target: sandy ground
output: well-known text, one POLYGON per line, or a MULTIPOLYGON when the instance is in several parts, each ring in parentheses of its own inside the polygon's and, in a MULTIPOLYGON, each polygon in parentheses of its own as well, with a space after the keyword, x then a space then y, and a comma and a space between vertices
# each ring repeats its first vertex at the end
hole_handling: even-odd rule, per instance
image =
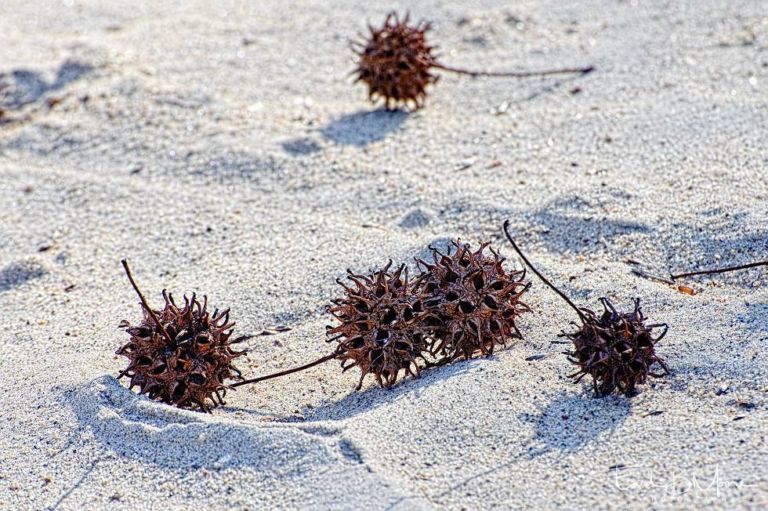
POLYGON ((588 76, 510 80, 443 76, 422 111, 387 113, 367 103, 364 87, 351 85, 348 39, 390 9, 367 2, 286 1, 157 3, 153 2, 4 0, 0 6, 0 333, 0 509, 262 509, 707 508, 764 508, 768 505, 768 276, 764 269, 686 281, 698 292, 693 297, 631 273, 637 266, 656 273, 765 258, 768 248, 768 17, 760 1, 428 1, 410 5, 414 15, 435 21, 431 36, 448 64, 504 69, 593 64, 599 69, 588 76), (394 259, 405 262, 456 235, 473 244, 488 240, 510 257, 499 228, 506 218, 533 260, 580 303, 594 308, 602 295, 626 308, 637 295, 650 319, 671 324, 659 350, 674 374, 643 387, 638 397, 594 399, 586 384, 573 385, 556 334, 576 317, 537 280, 527 299, 536 310, 519 321, 526 338, 494 356, 429 371, 386 392, 370 382, 354 393, 357 376, 330 363, 292 377, 238 390, 212 415, 181 411, 137 397, 113 378, 124 364, 112 354, 126 339, 119 320, 139 320, 140 310, 118 262, 126 256, 154 305, 161 289, 206 293, 213 304, 231 308, 240 334, 285 324, 291 331, 248 341, 249 355, 239 366, 253 376, 325 355, 323 306, 340 291, 334 281, 349 267, 362 272, 394 259))

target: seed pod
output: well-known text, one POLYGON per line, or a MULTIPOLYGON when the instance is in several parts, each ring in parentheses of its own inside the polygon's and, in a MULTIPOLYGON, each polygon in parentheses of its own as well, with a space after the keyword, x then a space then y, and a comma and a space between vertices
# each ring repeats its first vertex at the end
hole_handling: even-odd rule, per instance
POLYGON ((616 391, 630 397, 636 393, 635 385, 645 383, 648 376, 659 377, 670 372, 666 364, 655 352, 655 344, 663 338, 667 331, 667 325, 646 325, 639 299, 635 299, 634 311, 629 313, 619 313, 607 298, 600 298, 605 310, 599 317, 592 311, 582 308, 585 318, 580 328, 576 332, 560 334, 573 342, 573 350, 565 352, 569 361, 580 367, 578 371, 568 377, 575 377, 575 382, 579 382, 586 374, 591 376, 595 393, 600 397, 616 391), (665 374, 652 372, 651 367, 658 362, 665 374), (653 337, 652 330, 657 327, 664 327, 664 331, 657 337, 653 337))
POLYGON ((233 361, 246 352, 232 350, 232 344, 242 341, 245 337, 231 340, 234 323, 229 322, 229 310, 208 312, 206 297, 200 302, 194 293, 191 298, 184 297, 184 306, 179 308, 171 295, 163 291, 164 309, 154 310, 149 307, 132 278, 127 262, 123 261, 125 271, 141 300, 144 315, 141 322, 134 326, 125 321, 120 324, 130 336, 129 341, 117 350, 117 354, 127 358, 130 365, 119 374, 118 379, 126 376, 130 378, 129 388, 138 387, 141 394, 145 394, 152 399, 183 408, 197 408, 206 412, 224 402, 227 380, 241 379, 241 372, 233 366, 233 361))
POLYGON ((401 20, 396 13, 390 12, 382 27, 377 29, 369 25, 370 35, 365 43, 352 43, 359 58, 355 72, 357 80, 367 84, 371 101, 383 98, 388 109, 401 103, 405 105, 412 103, 415 108, 420 108, 426 96, 426 86, 437 81, 437 77, 430 73, 430 68, 434 63, 433 48, 425 43, 425 34, 430 28, 430 24, 423 21, 414 26, 408 25, 409 13, 401 20))
POLYGON ((327 310, 339 321, 338 325, 327 329, 329 340, 338 342, 337 357, 342 363, 343 371, 357 366, 361 373, 357 389, 361 388, 363 380, 367 374, 373 374, 380 385, 389 388, 395 383, 401 370, 416 377, 420 371, 418 360, 422 359, 427 347, 427 332, 423 320, 425 315, 421 299, 413 294, 408 278, 407 268, 403 264, 393 272, 389 271, 392 261, 383 268, 369 276, 357 275, 348 270, 348 279, 353 283, 351 287, 339 281, 345 291, 345 296, 334 300, 327 310))
POLYGON ((567 73, 587 74, 593 70, 593 66, 535 71, 497 72, 468 70, 445 65, 439 62, 433 52, 436 47, 427 44, 425 35, 431 28, 431 23, 422 21, 414 25, 409 25, 409 13, 401 19, 395 12, 390 12, 380 29, 369 25, 369 36, 361 41, 356 41, 351 44, 353 50, 358 57, 357 66, 353 73, 358 81, 365 83, 368 87, 369 99, 374 102, 380 98, 384 100, 386 109, 401 106, 411 106, 415 109, 421 108, 427 95, 427 86, 436 83, 439 77, 431 72, 432 67, 448 72, 472 76, 503 77, 517 78, 567 73))
POLYGON ((334 351, 307 364, 259 377, 237 382, 230 386, 235 387, 256 383, 302 371, 334 359, 340 360, 343 371, 356 367, 360 369, 360 377, 356 390, 360 389, 366 375, 372 374, 381 387, 390 388, 397 380, 401 373, 419 376, 421 369, 420 361, 426 363, 424 356, 428 349, 428 338, 429 328, 426 320, 430 314, 425 311, 420 297, 414 293, 405 264, 390 272, 391 260, 384 268, 367 275, 359 275, 348 270, 349 285, 337 280, 344 290, 344 295, 332 301, 326 310, 338 321, 338 325, 326 327, 328 342, 337 342, 334 351))
POLYGON ((431 334, 434 340, 431 351, 444 364, 460 358, 469 359, 478 354, 491 355, 496 345, 504 345, 509 340, 522 337, 514 321, 520 314, 531 311, 526 304, 520 301, 521 297, 530 287, 530 283, 524 283, 525 271, 506 271, 502 264, 504 259, 484 242, 474 253, 469 245, 457 240, 452 242, 455 251, 444 254, 432 246, 433 262, 417 261, 423 269, 416 286, 430 317, 438 320, 430 322, 431 334), (483 253, 487 247, 491 255, 483 253))
POLYGON ((648 376, 661 377, 669 373, 668 365, 655 353, 655 344, 659 342, 667 332, 668 328, 667 324, 658 324, 646 325, 644 317, 640 309, 640 300, 636 298, 634 311, 627 313, 618 312, 607 298, 600 298, 605 310, 599 318, 592 310, 577 307, 572 300, 542 275, 530 262, 517 245, 509 232, 509 221, 505 221, 503 229, 510 243, 526 264, 543 282, 560 296, 579 316, 581 323, 576 332, 560 334, 573 342, 573 350, 564 352, 568 356, 568 360, 578 366, 579 370, 571 375, 577 383, 587 374, 592 377, 594 391, 597 396, 604 396, 615 391, 630 396, 635 394, 637 384, 645 383, 648 376), (653 328, 664 328, 663 332, 654 339, 652 333, 653 328), (657 363, 665 373, 653 372, 651 367, 657 363))

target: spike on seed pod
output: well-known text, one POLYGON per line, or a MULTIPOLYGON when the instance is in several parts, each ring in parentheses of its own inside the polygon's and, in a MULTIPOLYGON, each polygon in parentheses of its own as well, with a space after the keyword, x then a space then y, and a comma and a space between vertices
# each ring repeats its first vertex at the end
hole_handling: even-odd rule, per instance
POLYGON ((593 388, 597 396, 607 395, 616 391, 630 397, 636 393, 636 385, 646 382, 648 376, 661 377, 669 373, 668 365, 655 353, 655 346, 665 335, 669 326, 665 324, 656 324, 646 325, 644 316, 640 309, 640 300, 636 298, 633 312, 625 313, 617 311, 606 297, 600 299, 605 311, 599 316, 589 309, 577 307, 570 298, 557 288, 536 269, 518 247, 509 232, 509 221, 505 221, 503 228, 506 236, 514 249, 527 265, 543 282, 560 296, 579 316, 581 324, 575 332, 569 333, 564 332, 559 335, 569 338, 573 344, 573 350, 565 352, 569 361, 578 366, 579 370, 571 375, 577 383, 587 374, 592 378, 593 388), (664 328, 663 332, 654 338, 652 332, 654 328, 664 328), (658 363, 664 373, 653 372, 652 367, 658 363))
POLYGON ((357 80, 368 85, 369 99, 374 102, 380 98, 384 100, 387 110, 400 105, 407 106, 412 105, 415 110, 421 108, 427 95, 427 86, 436 83, 439 77, 431 73, 432 68, 440 69, 444 71, 473 76, 502 77, 511 77, 516 78, 568 73, 586 74, 592 71, 594 67, 567 68, 528 72, 501 72, 473 71, 445 65, 439 62, 433 51, 437 47, 428 45, 426 41, 426 34, 431 28, 431 22, 421 21, 414 25, 409 25, 410 17, 408 13, 401 19, 395 11, 388 14, 382 26, 378 28, 369 25, 369 36, 362 41, 354 41, 351 45, 358 58, 357 67, 353 73, 357 80))
POLYGON ((457 240, 452 242, 455 251, 444 254, 432 247, 433 263, 417 260, 423 271, 417 282, 417 287, 427 311, 431 312, 431 319, 437 319, 437 323, 431 325, 434 342, 431 351, 439 360, 438 364, 448 363, 461 358, 468 359, 478 354, 491 355, 498 344, 504 345, 509 340, 522 337, 515 323, 516 318, 522 313, 531 311, 529 307, 521 301, 521 296, 530 288, 530 283, 524 283, 525 271, 505 271, 502 257, 485 243, 473 252, 469 245, 457 240), (491 255, 484 253, 487 247, 491 255))
POLYGON ((152 399, 182 408, 197 409, 207 412, 212 408, 224 404, 227 387, 224 381, 242 379, 240 371, 233 366, 233 361, 246 352, 233 350, 231 345, 245 340, 247 336, 231 339, 234 324, 229 319, 229 310, 208 312, 206 296, 201 303, 193 293, 191 298, 183 297, 184 306, 177 305, 172 295, 163 290, 164 308, 157 310, 151 309, 134 281, 127 262, 123 259, 122 264, 130 282, 140 299, 144 317, 138 325, 122 324, 131 339, 115 352, 127 358, 130 365, 119 374, 118 378, 130 377, 129 388, 139 387, 139 392, 152 399))
POLYGON ((337 321, 336 325, 327 327, 328 342, 337 342, 336 348, 333 352, 305 365, 265 376, 235 383, 232 387, 258 382, 301 371, 333 359, 341 361, 343 372, 357 366, 360 370, 360 377, 356 390, 360 389, 366 376, 372 374, 381 387, 390 388, 397 380, 401 373, 416 376, 420 374, 421 367, 419 363, 428 349, 428 329, 424 320, 426 316, 420 297, 414 295, 405 264, 390 272, 392 260, 385 267, 368 275, 359 275, 348 270, 349 285, 337 280, 344 290, 343 296, 332 301, 327 310, 337 321))

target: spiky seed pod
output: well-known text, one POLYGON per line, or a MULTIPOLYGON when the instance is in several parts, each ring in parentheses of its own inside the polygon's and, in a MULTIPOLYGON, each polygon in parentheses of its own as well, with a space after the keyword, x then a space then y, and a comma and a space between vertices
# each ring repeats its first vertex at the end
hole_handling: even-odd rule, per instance
POLYGON ((670 372, 665 362, 655 352, 655 346, 667 333, 668 325, 663 323, 646 325, 644 316, 640 308, 640 300, 636 298, 634 311, 630 313, 619 313, 607 298, 599 298, 604 308, 603 314, 599 317, 591 310, 579 307, 564 293, 539 272, 517 245, 509 230, 510 221, 506 220, 503 225, 505 235, 512 246, 528 267, 549 287, 556 293, 577 313, 582 325, 576 332, 568 333, 564 332, 560 335, 570 339, 574 346, 573 351, 566 351, 569 361, 579 366, 579 370, 571 375, 577 383, 588 373, 592 378, 595 395, 602 396, 617 391, 628 396, 634 395, 636 385, 644 383, 648 376, 661 377, 670 372), (664 370, 663 374, 651 372, 651 367, 656 363, 664 370), (663 332, 655 339, 652 334, 653 328, 664 328, 663 332))
POLYGON ((396 13, 390 12, 381 28, 375 28, 369 25, 370 34, 367 41, 353 43, 353 50, 359 55, 355 72, 357 79, 368 85, 369 97, 372 101, 383 97, 387 109, 411 103, 416 109, 421 108, 427 94, 426 89, 428 85, 437 81, 438 77, 429 72, 436 60, 431 51, 435 48, 426 44, 425 34, 432 26, 428 23, 423 21, 414 26, 409 26, 409 13, 401 20, 396 13))
POLYGON ((370 100, 374 101, 383 97, 387 110, 400 105, 408 106, 412 104, 415 109, 421 108, 427 95, 426 86, 436 83, 440 77, 431 73, 431 68, 435 68, 448 72, 472 76, 519 78, 572 73, 585 74, 594 70, 593 66, 526 71, 499 72, 463 69, 442 64, 432 52, 437 47, 426 44, 426 33, 432 28, 430 23, 421 21, 413 27, 409 25, 409 13, 401 20, 395 12, 390 12, 381 28, 368 27, 370 34, 365 40, 353 42, 351 47, 358 57, 357 67, 353 72, 357 77, 356 81, 363 81, 368 87, 370 100))
POLYGON ((231 345, 243 339, 230 340, 234 323, 229 322, 229 310, 208 312, 206 297, 200 302, 193 293, 191 300, 184 295, 184 307, 177 306, 172 295, 162 292, 165 304, 162 310, 151 310, 143 307, 144 317, 140 324, 133 326, 124 321, 121 325, 130 336, 129 341, 117 350, 117 354, 126 357, 129 362, 128 367, 120 373, 119 378, 125 376, 130 378, 130 388, 138 387, 141 394, 145 394, 150 398, 182 408, 196 408, 208 412, 211 408, 224 403, 223 398, 226 393, 225 381, 242 378, 239 370, 233 366, 233 360, 246 352, 233 350, 231 345))
POLYGON ((485 242, 474 252, 469 245, 457 240, 452 242, 455 251, 444 254, 432 247, 433 263, 417 260, 424 271, 417 281, 417 289, 423 300, 426 311, 439 320, 431 331, 434 341, 430 351, 444 364, 462 357, 468 359, 478 354, 491 355, 496 345, 504 345, 509 340, 522 337, 515 323, 516 317, 531 309, 519 299, 529 288, 531 283, 524 283, 525 271, 506 271, 503 266, 503 258, 485 242), (491 255, 484 253, 487 247, 491 255))
POLYGON ((327 327, 328 340, 338 342, 336 356, 342 363, 343 371, 357 366, 361 372, 357 389, 361 388, 363 380, 367 374, 373 374, 380 385, 389 388, 395 383, 401 370, 416 377, 421 370, 418 360, 423 358, 427 345, 427 333, 423 324, 424 310, 420 299, 412 294, 407 269, 403 264, 391 273, 392 260, 384 268, 369 275, 357 275, 348 270, 348 278, 354 285, 348 286, 339 280, 346 293, 343 297, 333 300, 327 311, 340 322, 336 327, 327 327))
POLYGON ((667 324, 645 325, 639 299, 635 299, 634 311, 629 313, 619 313, 607 298, 600 298, 605 310, 599 317, 591 310, 581 309, 584 314, 584 321, 577 332, 560 334, 571 340, 574 346, 572 351, 565 352, 571 362, 578 366, 579 370, 569 377, 575 377, 577 382, 587 375, 591 376, 595 393, 600 397, 616 391, 628 396, 634 395, 636 385, 645 383, 648 376, 659 377, 669 373, 668 365, 655 353, 655 344, 663 338, 667 331, 667 324), (655 339, 652 334, 652 329, 664 326, 664 331, 655 339), (654 364, 658 364, 665 374, 654 373, 651 369, 654 364))

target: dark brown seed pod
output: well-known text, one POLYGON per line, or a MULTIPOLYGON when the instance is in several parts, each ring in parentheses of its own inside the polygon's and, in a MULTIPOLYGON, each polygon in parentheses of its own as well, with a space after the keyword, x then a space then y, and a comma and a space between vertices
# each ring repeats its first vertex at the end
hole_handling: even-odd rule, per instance
POLYGON ((460 358, 469 359, 478 354, 491 355, 496 345, 503 345, 509 340, 522 337, 515 323, 517 316, 531 310, 520 298, 529 289, 530 283, 524 283, 525 271, 506 271, 503 266, 503 258, 485 243, 474 252, 469 245, 457 240, 452 242, 454 250, 444 254, 432 247, 433 263, 417 260, 423 272, 417 280, 417 288, 430 319, 431 333, 434 341, 430 351, 442 363, 448 363, 460 358), (491 255, 484 253, 487 247, 491 255))
POLYGON ((367 84, 371 101, 382 98, 387 109, 411 103, 416 108, 420 108, 427 94, 426 87, 437 81, 437 76, 431 74, 430 69, 436 61, 432 53, 433 47, 426 44, 425 34, 431 27, 429 23, 422 21, 413 26, 409 26, 409 13, 401 20, 396 13, 390 12, 381 28, 375 28, 369 25, 370 34, 366 42, 353 42, 353 49, 358 55, 356 74, 356 80, 367 84))
POLYGON ((506 77, 518 78, 523 77, 568 73, 586 74, 594 70, 593 66, 536 71, 504 72, 473 71, 445 65, 439 62, 433 51, 437 47, 428 45, 426 41, 426 34, 431 28, 431 22, 421 21, 414 25, 409 25, 410 17, 408 13, 401 19, 396 12, 390 12, 379 29, 369 25, 369 35, 360 41, 352 42, 352 48, 358 57, 357 66, 353 73, 357 80, 368 85, 369 99, 374 102, 380 98, 384 100, 387 109, 403 106, 411 106, 415 109, 421 108, 427 95, 427 86, 436 83, 439 77, 431 72, 432 67, 445 71, 473 76, 506 77))
POLYGON ((636 298, 633 312, 626 313, 618 312, 607 298, 600 298, 605 310, 599 317, 591 310, 577 307, 570 298, 557 288, 534 267, 516 244, 509 231, 509 221, 505 221, 503 228, 506 236, 514 249, 532 271, 549 287, 565 300, 580 318, 581 324, 575 332, 560 334, 571 340, 574 350, 565 352, 569 360, 578 366, 579 370, 570 376, 578 382, 587 374, 591 376, 595 395, 602 396, 616 391, 631 397, 636 391, 636 385, 645 383, 648 376, 659 377, 669 373, 668 365, 655 353, 655 345, 664 337, 669 327, 665 324, 645 325, 645 319, 640 309, 640 300, 636 298), (663 332, 654 339, 652 332, 654 328, 664 328, 663 332), (663 369, 663 373, 654 372, 651 367, 657 364, 663 369))
POLYGON ((419 363, 427 349, 427 332, 423 319, 425 315, 421 299, 413 294, 408 278, 408 270, 403 264, 391 273, 389 270, 392 260, 384 268, 368 276, 358 275, 348 271, 348 278, 352 283, 351 287, 339 281, 344 288, 346 295, 333 301, 328 310, 340 323, 327 329, 329 340, 338 342, 337 357, 342 363, 343 371, 358 366, 361 375, 357 388, 361 387, 363 380, 367 374, 373 374, 380 385, 389 388, 395 383, 400 372, 418 376, 420 369, 419 363))
POLYGON ((232 345, 247 338, 230 339, 234 325, 229 319, 229 310, 208 312, 206 296, 201 303, 193 293, 191 298, 184 297, 184 306, 178 306, 171 295, 163 291, 164 305, 163 309, 154 310, 150 308, 134 281, 127 263, 124 259, 122 264, 129 279, 140 299, 143 311, 143 320, 136 326, 123 321, 121 325, 131 337, 116 353, 129 359, 129 366, 119 373, 118 379, 126 376, 130 378, 129 388, 139 387, 139 392, 155 400, 182 408, 199 409, 208 413, 212 408, 224 403, 227 386, 224 381, 242 379, 240 371, 233 366, 233 361, 246 352, 233 350, 232 345))
POLYGON ((360 369, 361 374, 356 390, 360 389, 366 375, 372 374, 381 387, 389 388, 395 383, 401 373, 419 376, 421 369, 421 364, 428 349, 428 328, 425 322, 426 315, 420 297, 414 294, 405 264, 390 272, 391 260, 385 267, 368 275, 359 275, 347 270, 351 286, 337 280, 344 289, 344 296, 333 300, 326 310, 338 321, 337 325, 327 327, 328 342, 337 342, 336 348, 333 352, 305 365, 264 376, 234 383, 232 387, 255 383, 305 370, 330 360, 337 359, 341 361, 343 371, 356 367, 360 369))
POLYGON ((586 375, 591 376, 595 393, 600 397, 616 391, 630 397, 636 393, 636 385, 645 383, 648 376, 659 377, 670 372, 666 364, 655 352, 655 344, 663 338, 667 331, 667 324, 647 325, 640 307, 640 299, 635 299, 634 312, 619 313, 607 298, 600 298, 605 311, 598 317, 592 310, 581 308, 586 319, 576 332, 559 334, 568 338, 573 344, 573 350, 564 352, 570 361, 579 367, 578 371, 571 375, 577 383, 586 375), (655 327, 663 327, 664 331, 655 338, 651 332, 655 327), (663 375, 650 370, 656 363, 664 370, 663 375))

